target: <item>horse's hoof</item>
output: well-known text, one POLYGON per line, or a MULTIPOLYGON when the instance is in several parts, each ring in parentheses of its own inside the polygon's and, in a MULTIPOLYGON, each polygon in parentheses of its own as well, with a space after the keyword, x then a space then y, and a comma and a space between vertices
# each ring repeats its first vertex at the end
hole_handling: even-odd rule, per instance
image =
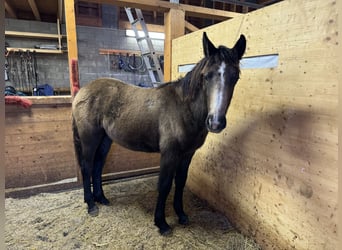
POLYGON ((172 233, 172 229, 171 228, 165 221, 161 222, 156 222, 155 220, 155 224, 159 229, 159 233, 163 236, 167 236, 171 234, 172 233))
POLYGON ((184 225, 188 225, 189 223, 189 219, 187 215, 182 215, 184 216, 180 216, 178 222, 179 220, 179 224, 184 225))
POLYGON ((160 235, 165 236, 170 236, 172 234, 172 230, 169 226, 168 228, 159 228, 160 235))
POLYGON ((93 217, 98 216, 99 212, 99 209, 96 205, 92 206, 94 207, 88 208, 88 214, 93 217))

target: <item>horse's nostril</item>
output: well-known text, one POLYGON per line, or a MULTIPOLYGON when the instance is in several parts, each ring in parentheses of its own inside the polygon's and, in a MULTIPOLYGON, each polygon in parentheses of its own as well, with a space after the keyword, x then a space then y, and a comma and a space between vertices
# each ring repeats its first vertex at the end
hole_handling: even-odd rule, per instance
POLYGON ((207 118, 206 123, 207 129, 211 132, 218 133, 222 131, 226 126, 226 121, 225 117, 221 117, 218 119, 213 119, 215 118, 211 115, 210 114, 207 118))
POLYGON ((206 125, 209 130, 213 125, 213 116, 211 115, 209 115, 206 120, 206 125))

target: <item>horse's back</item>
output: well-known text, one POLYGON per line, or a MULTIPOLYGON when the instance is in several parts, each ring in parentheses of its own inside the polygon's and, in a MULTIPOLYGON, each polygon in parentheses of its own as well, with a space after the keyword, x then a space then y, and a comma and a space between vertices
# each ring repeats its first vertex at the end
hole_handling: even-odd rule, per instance
POLYGON ((77 126, 90 127, 90 125, 98 126, 105 115, 113 115, 115 107, 119 107, 121 92, 129 86, 119 80, 111 78, 101 78, 93 81, 86 85, 81 88, 75 97, 72 104, 72 114, 74 122, 77 126))
POLYGON ((109 137, 114 141, 126 147, 134 150, 149 151, 157 151, 159 147, 158 143, 159 139, 159 120, 161 101, 164 99, 159 97, 156 89, 149 89, 127 84, 119 80, 110 78, 100 78, 81 88, 77 94, 73 102, 73 117, 82 129, 93 130, 104 130, 109 137))
POLYGON ((87 98, 93 97, 106 96, 110 93, 110 94, 114 94, 118 92, 120 88, 127 88, 129 85, 117 79, 113 78, 99 78, 89 83, 81 88, 77 94, 74 100, 75 105, 76 104, 80 101, 87 98))
POLYGON ((116 99, 119 102, 124 92, 127 92, 129 88, 133 88, 133 86, 127 84, 117 79, 113 78, 99 78, 82 87, 74 98, 72 107, 74 116, 78 112, 82 111, 82 114, 94 113, 99 113, 104 114, 106 108, 111 107, 108 105, 117 106, 113 103, 116 99))

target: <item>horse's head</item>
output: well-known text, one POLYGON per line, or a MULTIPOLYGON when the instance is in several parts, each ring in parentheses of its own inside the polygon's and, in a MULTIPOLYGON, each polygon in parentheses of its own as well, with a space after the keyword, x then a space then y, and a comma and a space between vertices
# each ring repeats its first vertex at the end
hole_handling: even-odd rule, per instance
POLYGON ((206 119, 206 126, 209 132, 220 133, 226 126, 226 113, 233 95, 234 88, 239 78, 240 69, 239 68, 239 62, 245 52, 246 44, 246 39, 242 34, 232 49, 228 48, 222 45, 216 48, 208 38, 205 32, 203 34, 203 47, 205 56, 207 60, 205 65, 203 68, 201 73, 204 79, 207 92, 208 115, 206 119))

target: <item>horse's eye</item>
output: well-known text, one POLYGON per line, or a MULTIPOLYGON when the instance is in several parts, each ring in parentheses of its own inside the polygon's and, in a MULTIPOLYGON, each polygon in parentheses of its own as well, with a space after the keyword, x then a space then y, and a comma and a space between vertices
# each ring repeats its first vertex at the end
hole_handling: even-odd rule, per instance
POLYGON ((232 73, 230 77, 232 81, 236 82, 237 81, 239 80, 239 73, 232 73))
POLYGON ((213 77, 214 73, 212 72, 208 72, 208 73, 204 75, 204 78, 207 80, 209 80, 213 77))

